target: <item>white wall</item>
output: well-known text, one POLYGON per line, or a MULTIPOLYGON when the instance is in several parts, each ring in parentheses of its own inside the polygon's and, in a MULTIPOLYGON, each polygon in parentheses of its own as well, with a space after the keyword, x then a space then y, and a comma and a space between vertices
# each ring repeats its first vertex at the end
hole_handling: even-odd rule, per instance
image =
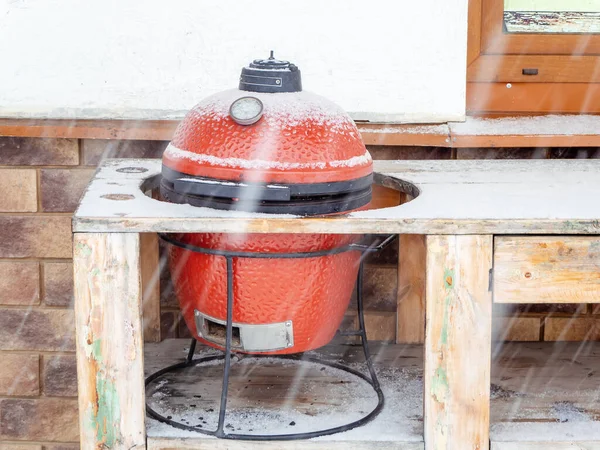
POLYGON ((0 117, 79 118, 177 118, 206 95, 236 86, 241 67, 256 58, 267 57, 270 49, 275 50, 275 56, 296 63, 302 71, 304 88, 326 96, 340 104, 357 119, 404 122, 438 122, 463 119, 465 110, 467 0, 107 0, 0 0, 0 117))

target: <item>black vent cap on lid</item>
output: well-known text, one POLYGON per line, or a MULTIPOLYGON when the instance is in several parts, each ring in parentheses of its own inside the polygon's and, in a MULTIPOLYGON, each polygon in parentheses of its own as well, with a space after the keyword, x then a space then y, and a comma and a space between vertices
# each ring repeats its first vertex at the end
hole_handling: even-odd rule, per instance
POLYGON ((239 89, 244 91, 270 93, 287 92, 302 92, 301 73, 297 66, 287 61, 275 59, 272 50, 269 59, 257 59, 250 63, 248 67, 243 68, 240 77, 239 89))

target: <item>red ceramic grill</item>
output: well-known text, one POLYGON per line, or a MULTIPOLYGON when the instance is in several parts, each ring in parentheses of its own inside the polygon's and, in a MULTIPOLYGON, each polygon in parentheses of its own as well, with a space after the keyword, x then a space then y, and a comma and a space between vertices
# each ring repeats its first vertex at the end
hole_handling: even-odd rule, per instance
MULTIPOLYGON (((163 156, 161 195, 167 201, 220 209, 307 216, 339 213, 364 207, 371 200, 372 162, 353 121, 343 110, 323 97, 302 91, 300 70, 293 63, 274 59, 272 54, 267 60, 256 60, 242 70, 239 87, 207 98, 191 110, 181 123, 163 156)), ((240 352, 280 354, 302 352, 323 346, 332 339, 342 320, 349 303, 359 267, 360 251, 327 252, 359 241, 362 236, 330 234, 183 234, 173 237, 190 247, 202 248, 205 252, 194 252, 180 246, 170 247, 170 266, 174 285, 186 323, 195 338, 204 343, 220 348, 224 347, 227 312, 228 270, 233 273, 232 350, 240 352), (282 258, 278 254, 317 252, 320 256, 296 259, 282 258), (228 268, 226 259, 218 254, 223 251, 238 252, 228 268), (254 252, 273 255, 266 258, 243 257, 254 252)))

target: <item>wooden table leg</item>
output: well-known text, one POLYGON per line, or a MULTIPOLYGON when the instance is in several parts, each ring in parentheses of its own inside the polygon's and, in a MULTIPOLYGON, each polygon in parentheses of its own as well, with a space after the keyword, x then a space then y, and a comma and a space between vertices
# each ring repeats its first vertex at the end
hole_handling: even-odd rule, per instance
POLYGON ((491 345, 491 320, 492 302, 489 287, 489 272, 492 267, 492 252, 493 240, 491 235, 470 235, 458 236, 427 236, 426 279, 426 317, 424 385, 424 408, 425 446, 426 450, 489 450, 489 412, 491 345))
POLYGON ((142 297, 140 253, 140 236, 135 233, 76 233, 74 237, 74 269, 78 384, 81 448, 85 450, 105 448, 118 449, 145 448, 145 401, 143 368, 142 297))

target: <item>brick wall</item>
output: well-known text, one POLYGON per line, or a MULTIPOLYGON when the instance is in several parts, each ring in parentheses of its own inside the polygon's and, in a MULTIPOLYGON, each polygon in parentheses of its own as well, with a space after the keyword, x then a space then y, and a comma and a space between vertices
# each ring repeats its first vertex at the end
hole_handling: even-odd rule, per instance
MULTIPOLYGON (((70 217, 85 186, 103 157, 159 157, 166 142, 14 138, 0 137, 0 292, 0 450, 69 450, 77 448, 76 381, 74 342, 70 217)), ((496 336, 522 340, 557 339, 569 324, 566 338, 600 338, 600 310, 584 305, 519 305, 495 309, 496 336)), ((365 284, 366 306, 373 314, 369 320, 377 338, 393 338, 396 306, 397 245, 368 260, 365 284)), ((371 152, 376 159, 514 158, 597 157, 597 149, 467 149, 453 150, 437 148, 373 147, 371 152)), ((188 333, 180 318, 177 303, 168 280, 168 273, 163 270, 161 332, 164 337, 185 337, 188 333)))
POLYGON ((85 187, 102 157, 144 157, 159 156, 166 144, 161 142, 120 142, 65 139, 0 138, 0 450, 69 450, 78 448, 77 401, 71 252, 71 216, 85 187))

